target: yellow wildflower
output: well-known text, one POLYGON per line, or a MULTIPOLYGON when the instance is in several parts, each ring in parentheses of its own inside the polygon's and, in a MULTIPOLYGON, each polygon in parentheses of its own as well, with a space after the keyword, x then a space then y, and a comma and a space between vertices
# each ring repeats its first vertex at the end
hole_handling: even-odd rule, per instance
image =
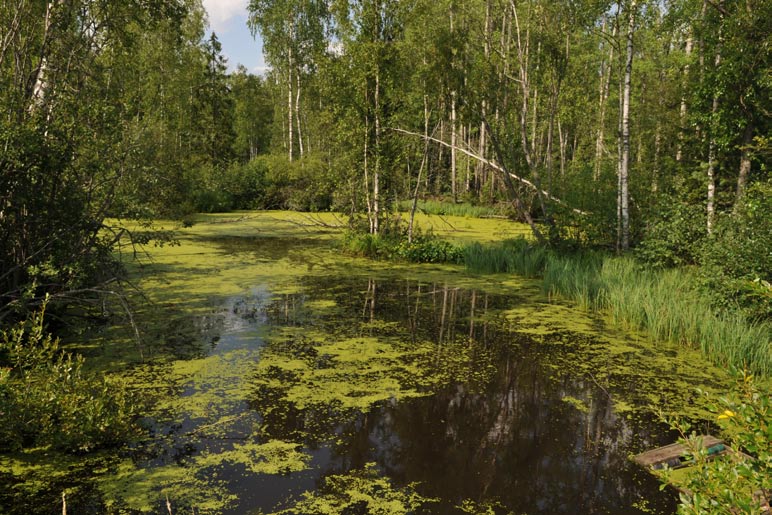
POLYGON ((729 410, 725 410, 723 413, 718 416, 718 420, 728 419, 736 416, 736 415, 733 411, 729 410))

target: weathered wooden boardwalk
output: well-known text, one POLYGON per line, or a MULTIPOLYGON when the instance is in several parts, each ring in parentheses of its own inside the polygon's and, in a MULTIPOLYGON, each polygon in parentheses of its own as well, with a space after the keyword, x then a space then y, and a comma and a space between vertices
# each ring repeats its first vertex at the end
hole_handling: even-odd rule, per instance
MULTIPOLYGON (((633 461, 655 474, 666 468, 673 470, 684 469, 694 463, 688 455, 689 448, 685 444, 675 443, 640 453, 632 457, 633 461)), ((726 445, 722 440, 711 435, 705 435, 700 438, 702 448, 707 450, 709 458, 717 457, 722 455, 731 454, 733 459, 754 459, 741 451, 737 451, 726 445)), ((758 491, 755 495, 761 506, 762 513, 770 513, 770 492, 758 491)), ((690 493, 681 482, 685 476, 676 473, 668 477, 671 485, 681 492, 690 493)), ((730 508, 731 513, 735 511, 730 508)))
MULTIPOLYGON (((675 443, 641 453, 633 457, 634 461, 645 468, 655 470, 659 470, 668 467, 672 469, 676 469, 690 465, 691 461, 686 458, 688 449, 686 445, 679 443, 675 443)), ((708 454, 712 456, 716 456, 727 453, 730 449, 726 446, 722 440, 711 435, 706 435, 702 437, 702 446, 708 450, 708 454)))

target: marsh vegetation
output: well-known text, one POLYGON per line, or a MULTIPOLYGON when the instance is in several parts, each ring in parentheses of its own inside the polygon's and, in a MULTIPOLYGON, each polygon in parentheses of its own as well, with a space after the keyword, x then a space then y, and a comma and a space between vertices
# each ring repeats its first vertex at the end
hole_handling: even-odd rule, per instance
MULTIPOLYGON (((41 442, 3 455, 1 475, 10 486, 0 499, 8 513, 48 512, 65 495, 71 513, 157 513, 166 509, 167 498, 175 513, 346 513, 354 508, 371 513, 576 513, 673 513, 675 494, 660 490, 657 480, 628 461, 628 455, 675 437, 657 411, 686 416, 698 426, 711 418, 693 384, 719 395, 732 381, 724 369, 710 367, 695 350, 622 328, 611 319, 545 295, 539 281, 510 274, 477 275, 461 265, 388 263, 341 255, 333 240, 343 232, 318 226, 310 230, 303 215, 276 212, 207 216, 179 233, 179 245, 152 249, 132 273, 148 295, 137 304, 137 320, 154 339, 143 341, 143 361, 128 326, 71 341, 66 349, 82 354, 94 373, 105 374, 139 402, 138 434, 123 444, 73 457, 41 442)), ((477 232, 475 219, 449 218, 467 241, 477 232)), ((498 220, 502 232, 519 230, 512 222, 498 220)))

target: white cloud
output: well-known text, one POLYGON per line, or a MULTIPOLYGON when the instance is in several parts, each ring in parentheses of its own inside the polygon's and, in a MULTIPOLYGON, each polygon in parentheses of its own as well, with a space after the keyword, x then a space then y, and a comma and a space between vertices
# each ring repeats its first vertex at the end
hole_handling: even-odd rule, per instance
POLYGON ((231 20, 236 17, 246 17, 247 13, 247 8, 249 0, 203 0, 203 4, 208 14, 210 26, 213 31, 220 33, 228 30, 228 25, 231 20))

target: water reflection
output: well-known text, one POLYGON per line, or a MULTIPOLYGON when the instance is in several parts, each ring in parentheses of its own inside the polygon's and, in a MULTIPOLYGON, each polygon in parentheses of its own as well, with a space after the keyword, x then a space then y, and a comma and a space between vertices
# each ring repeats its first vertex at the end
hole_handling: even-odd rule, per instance
MULTIPOLYGON (((398 485, 419 482, 420 493, 443 500, 433 513, 458 513, 454 508, 464 500, 497 501, 516 513, 674 513, 673 495, 659 492, 657 481, 630 464, 627 455, 651 444, 650 435, 664 433, 660 424, 639 415, 629 417, 616 415, 609 391, 587 375, 550 374, 556 349, 510 329, 499 315, 502 309, 527 302, 521 298, 462 289, 443 284, 336 277, 332 279, 306 279, 301 293, 280 296, 266 308, 267 322, 275 327, 301 326, 335 338, 397 336, 415 345, 432 342, 431 365, 441 368, 447 358, 463 349, 472 370, 439 386, 430 396, 393 402, 382 401, 369 411, 348 407, 337 398, 300 408, 286 393, 299 378, 279 369, 268 369, 269 378, 278 386, 269 389, 263 381, 253 395, 251 407, 261 413, 270 436, 302 438, 308 446, 324 445, 332 450, 331 455, 315 462, 324 475, 342 473, 375 461, 398 485), (325 300, 335 307, 326 315, 315 313, 306 306, 325 300)), ((302 360, 318 370, 335 365, 335 358, 319 356, 313 339, 296 337, 269 344, 289 358, 302 360)), ((571 352, 570 343, 561 350, 571 352)))

